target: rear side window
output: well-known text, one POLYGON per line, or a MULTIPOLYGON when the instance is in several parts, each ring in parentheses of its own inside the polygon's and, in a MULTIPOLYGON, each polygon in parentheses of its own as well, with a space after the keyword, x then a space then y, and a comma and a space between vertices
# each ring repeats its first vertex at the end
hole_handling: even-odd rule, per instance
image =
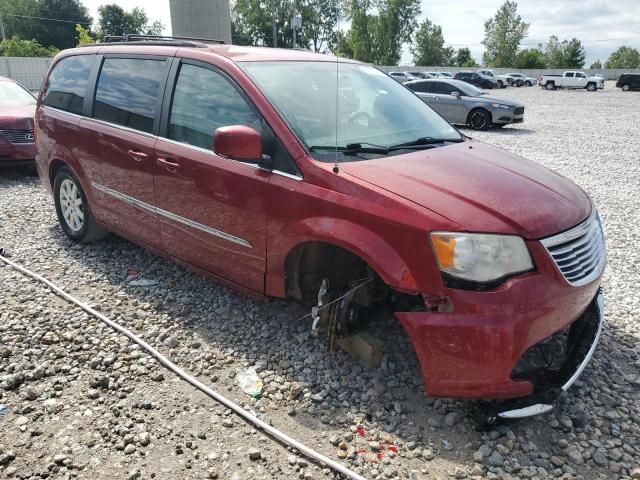
POLYGON ((158 107, 158 99, 161 93, 160 88, 163 83, 166 61, 150 59, 106 58, 101 69, 95 96, 94 113, 95 118, 149 133, 153 132, 153 127, 158 107))
POLYGON ((430 83, 428 82, 418 82, 411 84, 407 85, 410 90, 417 92, 424 93, 428 93, 430 90, 430 83))
POLYGON ((567 77, 573 78, 574 77, 574 73, 572 71, 571 73, 567 73, 566 76, 567 77))
POLYGON ((82 114, 85 95, 87 85, 94 59, 94 55, 82 55, 64 58, 55 65, 47 81, 42 101, 44 105, 77 114, 82 114))
POLYGON ((169 122, 169 138, 181 142, 197 146, 208 150, 212 149, 212 138, 215 130, 220 127, 232 125, 247 125, 261 132, 260 119, 254 110, 227 79, 219 73, 210 69, 188 64, 183 64, 180 70, 174 93, 169 122))

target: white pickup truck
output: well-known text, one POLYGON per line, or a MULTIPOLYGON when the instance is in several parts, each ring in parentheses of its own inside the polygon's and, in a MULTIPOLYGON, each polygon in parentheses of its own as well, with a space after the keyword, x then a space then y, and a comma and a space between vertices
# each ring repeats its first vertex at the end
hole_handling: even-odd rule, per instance
POLYGON ((586 89, 589 91, 595 91, 604 88, 604 79, 600 77, 590 77, 585 72, 579 71, 567 71, 562 74, 563 75, 555 74, 542 75, 539 80, 539 85, 548 90, 556 90, 557 88, 580 89, 586 89))

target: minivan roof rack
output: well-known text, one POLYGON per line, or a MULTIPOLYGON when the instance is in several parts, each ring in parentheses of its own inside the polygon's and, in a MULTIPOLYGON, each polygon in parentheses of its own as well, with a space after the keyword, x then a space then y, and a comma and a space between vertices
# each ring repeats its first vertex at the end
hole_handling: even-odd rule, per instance
POLYGON ((174 45, 200 47, 205 47, 209 44, 224 44, 225 42, 221 40, 195 37, 179 36, 156 35, 130 34, 126 34, 121 36, 106 36, 103 43, 126 43, 139 45, 153 43, 153 44, 174 45))

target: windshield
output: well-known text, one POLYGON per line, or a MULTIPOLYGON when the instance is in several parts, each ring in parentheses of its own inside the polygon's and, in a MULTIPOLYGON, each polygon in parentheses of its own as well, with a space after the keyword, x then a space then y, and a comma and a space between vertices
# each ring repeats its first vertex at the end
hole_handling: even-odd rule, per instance
MULTIPOLYGON (((461 136, 453 127, 405 87, 373 67, 359 64, 324 62, 245 62, 240 64, 286 121, 298 137, 318 160, 331 161, 337 156, 336 150, 350 145, 363 144, 385 147, 411 142, 424 138, 452 141, 461 141, 461 136)), ((348 160, 366 159, 366 155, 348 160)), ((402 153, 394 150, 393 154, 402 153)))
POLYGON ((19 85, 13 82, 7 81, 0 81, 0 105, 5 106, 21 106, 32 105, 36 103, 36 100, 29 92, 19 85))

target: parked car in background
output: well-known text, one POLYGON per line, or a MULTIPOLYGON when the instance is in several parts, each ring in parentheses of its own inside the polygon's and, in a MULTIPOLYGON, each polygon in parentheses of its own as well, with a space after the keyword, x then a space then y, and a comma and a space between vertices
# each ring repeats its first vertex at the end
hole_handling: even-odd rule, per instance
POLYGON ((417 79, 424 79, 433 78, 433 77, 430 73, 426 72, 412 71, 408 73, 417 79))
MULTIPOLYGON (((425 391, 432 396, 502 399, 492 416, 524 417, 549 411, 556 396, 571 386, 588 364, 600 336, 604 314, 600 284, 605 265, 604 241, 599 216, 589 196, 572 182, 532 161, 464 136, 404 86, 368 64, 305 51, 215 44, 163 37, 160 41, 130 42, 101 44, 63 51, 53 60, 39 97, 36 114, 37 166, 43 186, 52 194, 62 231, 74 242, 96 241, 111 231, 228 284, 264 296, 298 299, 314 310, 320 330, 334 340, 368 328, 370 318, 390 312, 406 330, 421 367, 425 391)), ((287 334, 274 326, 269 335, 287 334)))
POLYGON ((595 91, 604 88, 604 79, 600 77, 592 77, 581 71, 565 71, 562 75, 556 74, 546 74, 541 76, 539 80, 539 85, 548 90, 555 90, 559 88, 574 89, 586 89, 589 91, 595 91))
POLYGON ((9 78, 0 77, 0 166, 19 165, 33 163, 35 156, 34 131, 33 122, 36 106, 36 99, 26 88, 9 78))
POLYGON ((408 72, 392 71, 394 72, 389 72, 389 75, 393 78, 401 83, 403 83, 407 81, 419 79, 415 76, 408 72))
POLYGON ((515 73, 510 73, 506 74, 507 80, 509 84, 515 86, 520 87, 524 86, 528 87, 532 86, 537 85, 538 81, 537 79, 527 76, 521 73, 513 72, 515 73))
POLYGON ((437 73, 441 76, 439 77, 448 78, 453 78, 453 75, 449 72, 434 72, 437 73))
POLYGON ((495 80, 498 88, 506 88, 509 84, 508 79, 505 75, 501 75, 497 73, 493 70, 483 69, 478 69, 478 73, 485 75, 495 80))
POLYGON ((433 72, 429 71, 431 72, 423 72, 428 74, 431 76, 428 78, 445 78, 445 76, 440 72, 433 72))
POLYGON ((403 84, 451 123, 468 125, 472 128, 478 130, 485 130, 492 126, 502 126, 510 124, 523 122, 525 106, 520 102, 512 98, 506 98, 490 95, 472 85, 458 80, 436 79, 411 81, 403 84))
POLYGON ((454 75, 453 79, 460 80, 473 85, 480 88, 490 89, 497 88, 497 81, 494 79, 485 75, 475 72, 459 72, 454 75))
POLYGON ((624 91, 636 90, 640 89, 640 73, 623 73, 618 79, 616 85, 617 88, 621 88, 624 91))

